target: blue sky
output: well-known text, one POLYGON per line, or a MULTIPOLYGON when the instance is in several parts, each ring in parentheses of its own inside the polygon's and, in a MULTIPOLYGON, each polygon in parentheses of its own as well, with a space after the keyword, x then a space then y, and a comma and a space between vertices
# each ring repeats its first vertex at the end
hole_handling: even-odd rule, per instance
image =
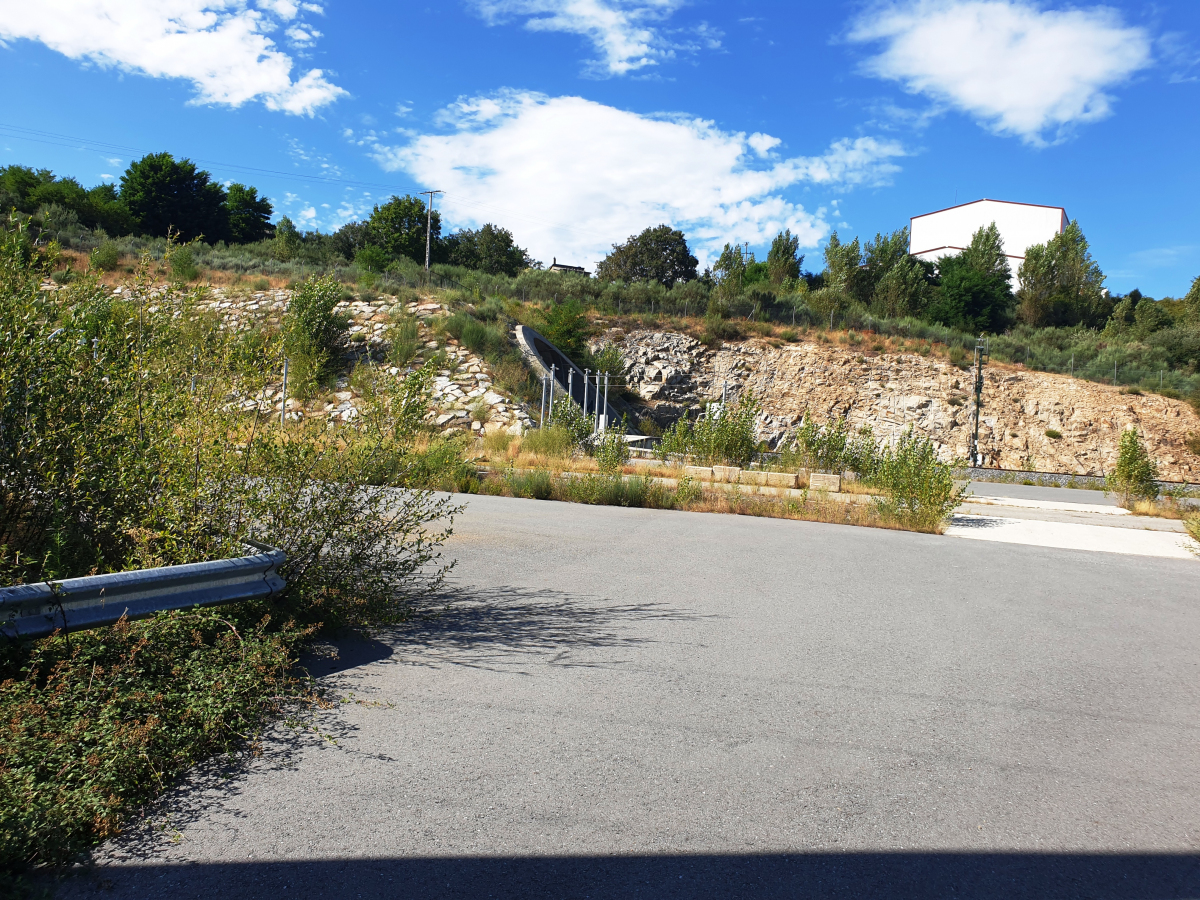
POLYGON ((117 175, 142 152, 165 150, 198 160, 218 178, 255 184, 301 226, 331 231, 393 193, 443 188, 440 205, 450 226, 504 225, 538 258, 593 266, 611 244, 660 221, 683 228, 701 259, 711 259, 726 241, 748 242, 761 252, 780 228, 791 227, 816 270, 830 231, 868 236, 903 226, 910 216, 983 197, 1063 206, 1083 227, 1113 291, 1180 296, 1200 270, 1200 6, 1195 0, 1101 5, 1013 0, 894 0, 848 3, 685 2, 681 0, 447 0, 435 5, 357 0, 0 0, 0 76, 7 88, 0 118, 0 162, 46 166, 90 185, 117 175))

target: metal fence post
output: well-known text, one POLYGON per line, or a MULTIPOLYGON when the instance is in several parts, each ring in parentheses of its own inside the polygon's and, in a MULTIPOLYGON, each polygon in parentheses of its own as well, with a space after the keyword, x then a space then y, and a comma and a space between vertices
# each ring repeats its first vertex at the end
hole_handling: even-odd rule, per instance
POLYGON ((603 428, 604 433, 607 433, 608 418, 607 414, 608 408, 608 399, 609 377, 608 373, 605 373, 604 381, 605 385, 604 396, 604 407, 603 428))

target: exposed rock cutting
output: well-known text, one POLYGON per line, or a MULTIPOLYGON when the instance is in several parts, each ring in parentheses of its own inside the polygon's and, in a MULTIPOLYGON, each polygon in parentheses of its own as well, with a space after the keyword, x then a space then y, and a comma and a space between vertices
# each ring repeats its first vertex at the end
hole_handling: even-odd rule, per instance
MULTIPOLYGON (((911 425, 932 440, 944 458, 966 458, 972 419, 971 374, 937 358, 908 353, 893 354, 808 342, 775 348, 762 341, 728 342, 713 351, 685 335, 645 331, 613 331, 603 339, 618 344, 627 362, 627 379, 663 426, 728 391, 732 398, 747 390, 760 401, 759 437, 775 447, 788 442, 807 411, 819 422, 846 416, 855 427, 869 425, 879 437, 889 438, 911 425)), ((1011 469, 1032 469, 1083 475, 1104 475, 1115 463, 1120 433, 1129 426, 1139 429, 1165 480, 1200 480, 1200 460, 1184 445, 1188 433, 1200 431, 1200 418, 1187 403, 1152 394, 1131 395, 1109 386, 995 362, 986 368, 979 443, 985 465, 1011 469)))

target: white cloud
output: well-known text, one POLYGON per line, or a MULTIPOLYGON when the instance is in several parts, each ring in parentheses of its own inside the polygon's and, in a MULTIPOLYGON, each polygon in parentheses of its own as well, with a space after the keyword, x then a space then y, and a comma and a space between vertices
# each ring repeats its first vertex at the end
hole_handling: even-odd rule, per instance
POLYGON ((446 190, 441 206, 453 222, 477 225, 493 220, 511 229, 536 258, 594 264, 615 243, 647 227, 666 222, 684 230, 702 262, 717 253, 726 241, 746 241, 756 246, 769 242, 779 230, 789 227, 805 247, 813 247, 829 231, 821 209, 811 212, 782 196, 783 189, 806 182, 836 187, 882 182, 898 168, 889 159, 904 154, 899 144, 867 138, 838 141, 822 157, 801 157, 762 162, 758 148, 778 146, 774 137, 722 131, 711 122, 692 118, 637 115, 577 97, 550 97, 532 93, 509 92, 495 96, 461 100, 442 115, 455 129, 452 133, 420 135, 400 147, 374 142, 373 153, 386 170, 403 170, 426 186, 446 190))
POLYGON ((1063 138, 1074 125, 1098 120, 1110 115, 1112 99, 1106 91, 1151 64, 1151 38, 1144 29, 1126 26, 1117 12, 1105 7, 1052 10, 1030 0, 912 0, 877 4, 853 22, 848 38, 857 42, 884 42, 883 51, 865 63, 867 73, 902 83, 909 92, 927 95, 939 104, 967 111, 998 133, 1018 136, 1035 146, 1063 138))
MULTIPOLYGON (((653 24, 665 19, 683 5, 684 0, 475 0, 474 5, 482 17, 491 25, 515 17, 526 17, 525 26, 528 30, 563 32, 582 36, 590 40, 601 58, 591 62, 589 68, 594 74, 623 75, 673 57, 676 51, 699 49, 695 42, 676 42, 653 24)), ((705 24, 696 31, 701 45, 710 48, 719 47, 719 34, 705 24)))
MULTIPOLYGON (((260 0, 254 9, 241 0, 59 0, 55 3, 0 0, 0 39, 33 39, 71 58, 155 77, 180 78, 194 83, 197 102, 237 106, 259 98, 268 108, 295 114, 310 114, 347 93, 330 82, 321 69, 313 69, 292 80, 293 61, 265 33, 300 15, 301 8, 288 0, 260 0)), ((319 33, 298 25, 287 32, 304 33, 309 41, 319 33)))

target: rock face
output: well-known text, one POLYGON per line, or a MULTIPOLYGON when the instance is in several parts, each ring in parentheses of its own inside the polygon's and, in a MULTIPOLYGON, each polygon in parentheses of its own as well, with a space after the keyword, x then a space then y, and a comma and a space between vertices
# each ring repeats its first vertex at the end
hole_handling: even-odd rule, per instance
MULTIPOLYGON (((655 419, 664 425, 720 396, 724 387, 733 398, 748 390, 760 402, 759 437, 774 446, 787 442, 808 411, 819 422, 846 416, 856 428, 868 424, 879 437, 888 438, 911 425, 931 439, 944 458, 966 458, 972 424, 971 375, 940 359, 912 354, 879 354, 846 347, 810 342, 774 347, 756 340, 725 344, 713 351, 685 335, 644 331, 625 333, 613 331, 604 340, 617 344, 626 359, 628 383, 645 399, 655 419)), ((1156 395, 1124 395, 1118 388, 994 362, 986 368, 979 441, 985 466, 1103 476, 1115 464, 1120 433, 1130 425, 1138 429, 1165 480, 1200 481, 1200 460, 1184 445, 1188 432, 1200 432, 1200 418, 1188 404, 1156 395)))

